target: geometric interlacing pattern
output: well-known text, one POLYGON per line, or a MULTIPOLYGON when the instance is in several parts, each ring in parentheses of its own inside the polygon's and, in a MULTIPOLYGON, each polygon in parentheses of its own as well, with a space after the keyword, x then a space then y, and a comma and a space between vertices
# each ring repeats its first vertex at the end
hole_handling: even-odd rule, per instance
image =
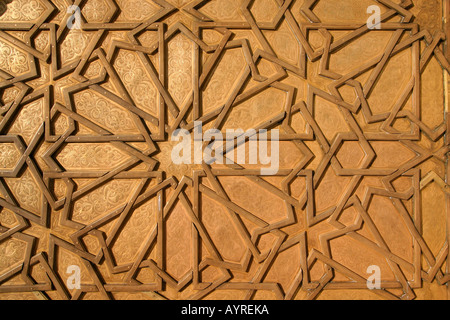
POLYGON ((0 0, 0 299, 327 299, 332 298, 447 299, 450 276, 447 164, 449 148, 446 93, 449 68, 441 0, 219 0, 0 0), (275 176, 261 176, 258 165, 173 165, 170 156, 173 145, 169 138, 180 127, 192 132, 197 119, 208 129, 280 129, 280 170, 275 176), (368 266, 379 266, 382 276, 381 289, 367 290, 368 266), (367 28, 367 8, 373 4, 381 8, 381 29, 367 28), (75 265, 81 268, 81 289, 69 289, 67 267, 75 265), (66 10, 71 4, 80 7, 81 29, 67 28, 73 13, 66 10))

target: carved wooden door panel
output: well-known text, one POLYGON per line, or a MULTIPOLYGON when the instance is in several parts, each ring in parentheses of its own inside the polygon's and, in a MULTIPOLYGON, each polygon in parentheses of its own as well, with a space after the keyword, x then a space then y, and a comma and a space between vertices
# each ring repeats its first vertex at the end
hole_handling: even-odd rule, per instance
POLYGON ((449 30, 449 1, 441 0, 0 0, 0 299, 449 299, 450 290, 448 154, 449 150, 448 93, 449 51, 446 47, 449 30), (172 137, 183 131, 187 139, 202 134, 201 153, 212 147, 205 134, 213 132, 217 143, 227 131, 255 132, 244 140, 222 142, 223 160, 245 148, 245 160, 252 159, 252 137, 273 146, 269 154, 277 169, 267 175, 268 161, 234 163, 216 160, 174 162, 174 152, 180 142, 172 137))

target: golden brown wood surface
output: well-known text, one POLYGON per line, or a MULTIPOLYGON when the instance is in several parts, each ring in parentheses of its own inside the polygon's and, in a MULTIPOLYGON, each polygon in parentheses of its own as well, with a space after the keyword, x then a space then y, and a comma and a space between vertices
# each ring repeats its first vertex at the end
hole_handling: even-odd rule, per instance
POLYGON ((342 299, 450 299, 450 258, 449 111, 450 1, 439 0, 0 0, 0 300, 13 299, 342 299), (260 165, 174 164, 170 155, 175 144, 170 138, 177 128, 195 132, 195 121, 202 121, 204 129, 280 130, 280 168, 277 174, 263 177, 260 165), (382 287, 368 290, 369 266, 379 266, 382 287), (69 287, 70 266, 80 267, 80 289, 69 287), (380 8, 380 24, 375 28, 368 27, 373 6, 380 8), (73 28, 75 8, 79 8, 80 28, 73 28))

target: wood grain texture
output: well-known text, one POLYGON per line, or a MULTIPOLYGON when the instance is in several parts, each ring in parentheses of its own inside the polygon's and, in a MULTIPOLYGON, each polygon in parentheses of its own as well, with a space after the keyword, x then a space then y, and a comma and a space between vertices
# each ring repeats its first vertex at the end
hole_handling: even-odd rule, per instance
POLYGON ((20 0, 0 0, 0 299, 374 299, 450 299, 450 216, 448 91, 450 66, 448 50, 450 7, 447 0, 20 0), (202 121, 205 129, 280 129, 280 171, 274 176, 261 176, 261 165, 175 165, 171 159, 171 134, 180 127, 193 133, 195 121, 202 121), (370 4, 381 7, 381 29, 369 29, 366 24, 370 4), (381 267, 381 289, 367 289, 368 266, 381 267), (81 268, 81 289, 69 289, 67 268, 73 264, 81 268), (66 11, 71 3, 81 8, 81 30, 67 28, 72 15, 66 11))

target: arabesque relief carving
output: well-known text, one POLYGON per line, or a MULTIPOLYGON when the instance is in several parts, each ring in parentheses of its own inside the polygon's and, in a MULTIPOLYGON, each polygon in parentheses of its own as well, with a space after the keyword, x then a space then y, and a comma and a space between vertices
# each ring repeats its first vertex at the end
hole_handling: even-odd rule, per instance
POLYGON ((0 0, 0 299, 297 299, 449 299, 450 290, 448 153, 449 149, 448 94, 449 58, 447 21, 450 7, 446 0, 0 0), (263 164, 173 163, 171 155, 176 142, 170 139, 180 128, 194 134, 199 121, 205 130, 255 129, 279 132, 279 168, 275 175, 261 175, 263 164))

